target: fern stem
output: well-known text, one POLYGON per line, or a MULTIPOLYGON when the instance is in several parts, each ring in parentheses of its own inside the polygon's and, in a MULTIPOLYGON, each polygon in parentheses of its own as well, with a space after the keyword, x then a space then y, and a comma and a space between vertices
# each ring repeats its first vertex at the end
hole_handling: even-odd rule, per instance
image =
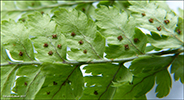
MULTIPOLYGON (((136 57, 129 58, 119 59, 109 60, 111 59, 106 60, 102 59, 104 60, 89 61, 72 61, 58 62, 54 62, 59 64, 61 63, 62 65, 63 63, 65 64, 69 64, 73 65, 78 64, 90 64, 105 63, 117 63, 131 61, 137 58, 140 58, 136 56, 136 57)), ((160 54, 160 56, 170 54, 179 54, 183 52, 184 52, 184 49, 173 49, 175 50, 160 51, 161 52, 151 53, 147 53, 143 55, 139 55, 142 56, 151 56, 155 55, 159 56, 160 54)), ((34 62, 13 62, 1 63, 1 66, 13 65, 17 64, 22 65, 31 65, 33 64, 40 65, 44 62, 36 62, 32 61, 34 62)))

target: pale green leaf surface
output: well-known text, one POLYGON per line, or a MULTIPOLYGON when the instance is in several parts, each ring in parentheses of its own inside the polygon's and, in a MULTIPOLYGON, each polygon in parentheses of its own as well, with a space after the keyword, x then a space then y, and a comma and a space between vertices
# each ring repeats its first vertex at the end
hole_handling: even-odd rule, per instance
POLYGON ((2 9, 1 16, 1 20, 7 20, 11 19, 16 20, 17 18, 22 12, 7 12, 3 10, 12 10, 17 9, 15 4, 14 1, 2 1, 1 5, 2 3, 1 11, 2 9))
POLYGON ((149 2, 153 2, 156 6, 157 4, 158 8, 161 8, 167 11, 167 12, 171 12, 172 11, 166 1, 166 0, 161 1, 161 2, 153 0, 149 2))
POLYGON ((16 23, 12 20, 8 21, 3 21, 2 24, 2 37, 3 35, 2 41, 2 45, 5 47, 3 48, 9 50, 12 57, 13 58, 17 60, 21 60, 28 61, 32 60, 32 61, 34 60, 34 56, 32 44, 29 38, 28 31, 24 25, 24 23, 18 22, 20 23, 16 23), (21 52, 23 52, 23 55, 21 56, 18 54, 21 52))
POLYGON ((55 4, 59 1, 55 0, 50 0, 52 1, 41 1, 39 2, 43 5, 50 5, 55 4))
POLYGON ((184 73, 183 75, 184 71, 184 55, 179 55, 174 61, 171 68, 171 73, 174 73, 174 77, 175 81, 179 80, 180 78, 180 82, 184 84, 184 73))
POLYGON ((62 8, 58 11, 57 11, 54 13, 56 17, 55 18, 56 23, 59 25, 59 30, 64 34, 67 39, 67 42, 68 46, 71 50, 72 51, 68 51, 68 57, 73 60, 84 61, 88 60, 99 59, 103 57, 103 54, 105 45, 105 41, 104 37, 100 35, 101 34, 97 32, 96 27, 96 26, 92 20, 87 18, 87 17, 84 13, 76 11, 77 10, 72 9, 68 10, 62 8), (73 31, 76 35, 75 36, 71 36, 71 34, 73 31), (80 45, 79 42, 81 39, 83 42, 84 43, 80 45), (83 53, 84 50, 87 50, 87 54, 83 53), (98 49, 99 47, 99 46, 103 49, 98 49), (100 42, 100 46, 99 44, 100 42))
POLYGON ((161 98, 168 95, 171 87, 172 85, 172 83, 170 75, 168 71, 167 70, 166 68, 165 70, 163 70, 157 73, 156 76, 156 80, 157 86, 155 92, 157 93, 156 96, 160 98, 161 98))
POLYGON ((182 40, 184 40, 184 22, 183 17, 179 17, 178 20, 177 26, 175 30, 178 34, 178 38, 182 40), (177 32, 179 29, 180 33, 180 34, 177 32))
POLYGON ((77 10, 84 12, 88 17, 92 17, 94 15, 95 7, 91 4, 79 4, 74 8, 77 10))
POLYGON ((102 7, 98 9, 96 9, 96 13, 95 17, 97 21, 96 24, 102 29, 102 33, 107 40, 108 46, 106 49, 107 56, 105 57, 110 58, 122 58, 136 56, 136 54, 140 54, 144 53, 145 48, 146 44, 146 38, 142 31, 137 28, 135 28, 135 23, 133 17, 128 17, 127 13, 125 12, 120 13, 120 11, 115 7, 110 7, 108 8, 104 6, 100 6, 102 7), (116 38, 121 35, 123 39, 120 41, 116 38), (125 45, 129 45, 129 49, 125 50, 125 45), (138 42, 136 43, 134 43, 134 39, 137 38, 138 38, 138 42), (112 53, 113 50, 113 55, 112 53))
POLYGON ((151 35, 147 35, 147 36, 149 43, 150 43, 155 47, 159 48, 164 49, 170 48, 173 49, 181 47, 182 43, 177 40, 173 37, 164 36, 164 35, 161 36, 154 32, 151 32, 151 35))
POLYGON ((1 45, 1 55, 0 56, 1 56, 0 60, 1 58, 1 63, 10 62, 10 60, 7 54, 6 53, 6 52, 2 44, 1 45))
POLYGON ((6 10, 9 9, 7 10, 11 9, 15 9, 16 7, 14 2, 12 1, 2 1, 2 6, 3 4, 2 9, 2 10, 6 10))
POLYGON ((52 61, 50 62, 57 61, 62 61, 62 57, 64 60, 66 57, 66 48, 67 44, 66 43, 65 36, 60 33, 60 32, 55 30, 55 28, 56 24, 52 21, 51 20, 49 15, 42 15, 38 12, 33 13, 35 14, 28 15, 28 21, 27 26, 30 30, 30 35, 34 37, 35 38, 31 38, 32 41, 36 51, 38 52, 34 54, 36 55, 35 56, 38 60, 43 61, 52 61), (57 38, 52 38, 52 35, 54 35, 57 34, 57 38), (51 51, 53 52, 53 55, 49 55, 48 52, 51 51), (44 47, 45 42, 46 43, 48 44, 48 47, 44 47), (61 45, 61 48, 56 47, 59 45, 61 45))
POLYGON ((16 1, 16 6, 21 9, 26 9, 30 7, 34 8, 35 7, 41 6, 41 5, 40 1, 16 1))
POLYGON ((31 14, 34 13, 35 10, 32 9, 35 9, 41 13, 42 12, 50 14, 52 13, 50 12, 52 7, 50 8, 49 6, 53 5, 52 6, 56 5, 54 6, 58 5, 58 2, 56 0, 48 1, 43 1, 35 0, 37 1, 32 0, 34 1, 3 1, 2 4, 2 11, 1 13, 2 17, 0 17, 4 20, 14 19, 12 20, 14 20, 20 19, 18 20, 22 19, 24 18, 25 20, 25 15, 31 14), (23 18, 21 18, 19 19, 19 18, 20 14, 23 18), (45 9, 46 8, 48 9, 45 9))
POLYGON ((148 2, 144 1, 140 2, 140 1, 135 4, 135 1, 128 1, 133 5, 128 9, 130 10, 137 13, 132 16, 136 17, 136 23, 142 28, 148 29, 148 30, 156 33, 160 35, 172 36, 175 40, 183 44, 183 39, 181 39, 179 35, 175 32, 176 25, 178 21, 177 18, 176 14, 175 14, 169 10, 170 11, 164 9, 169 7, 160 7, 160 5, 156 4, 153 2, 148 2), (150 17, 151 18, 153 19, 153 23, 149 22, 150 17), (168 20, 169 20, 169 23, 167 24, 163 21, 168 20), (142 13, 145 13, 145 16, 142 16, 142 13), (160 30, 157 28, 160 27, 160 30))
POLYGON ((184 10, 180 8, 178 8, 179 14, 180 17, 183 18, 184 18, 184 14, 183 16, 184 13, 184 10))
POLYGON ((1 12, 1 20, 7 20, 12 19, 13 20, 17 20, 18 16, 23 13, 21 12, 1 12))

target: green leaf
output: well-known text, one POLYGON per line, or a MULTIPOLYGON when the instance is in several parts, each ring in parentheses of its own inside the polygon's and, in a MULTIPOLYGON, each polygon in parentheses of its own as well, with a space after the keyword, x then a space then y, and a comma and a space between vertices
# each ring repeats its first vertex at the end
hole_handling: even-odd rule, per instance
POLYGON ((122 1, 116 1, 114 2, 114 6, 115 6, 121 10, 124 10, 128 15, 129 17, 131 13, 131 11, 129 10, 128 9, 131 4, 127 1, 129 0, 124 0, 122 1))
POLYGON ((113 98, 113 95, 115 91, 116 87, 113 85, 112 84, 112 80, 114 84, 115 83, 122 82, 127 83, 131 81, 132 81, 132 75, 126 67, 120 65, 110 64, 91 64, 84 67, 85 70, 86 68, 86 73, 90 73, 91 72, 93 76, 85 76, 84 78, 86 83, 87 83, 84 90, 84 93, 81 99, 85 99, 89 98, 94 99, 108 99, 113 98), (101 74, 103 76, 98 76, 101 74), (110 72, 108 71, 111 70, 110 72))
POLYGON ((180 17, 183 18, 184 18, 183 13, 184 15, 184 10, 180 8, 178 8, 179 14, 180 17))
POLYGON ((11 90, 13 86, 15 81, 16 73, 17 69, 21 66, 16 65, 14 66, 5 66, 1 67, 1 99, 3 99, 7 98, 2 96, 10 96, 11 95, 11 91, 13 90, 11 90))
POLYGON ((56 7, 58 6, 58 2, 56 0, 48 1, 42 1, 35 0, 31 1, 2 1, 2 10, 1 14, 2 16, 2 20, 7 20, 11 19, 16 20, 18 19, 20 20, 24 19, 25 21, 25 15, 32 14, 35 10, 40 12, 41 13, 46 13, 51 14, 51 12, 50 12, 52 8, 56 6, 56 7), (22 18, 19 19, 19 17, 21 14, 22 18))
MULTIPOLYGON (((21 95, 25 97, 26 99, 27 97, 31 99, 32 97, 32 100, 37 92, 35 90, 39 91, 37 90, 39 90, 41 86, 39 88, 39 85, 38 85, 34 87, 33 86, 34 82, 38 79, 37 78, 41 76, 40 73, 40 68, 42 67, 35 65, 36 66, 28 65, 26 66, 21 66, 18 70, 16 74, 16 76, 20 76, 16 79, 15 88, 14 86, 13 91, 17 94, 15 95, 21 96, 21 95), (32 90, 33 89, 34 89, 34 94, 32 91, 31 93, 31 97, 28 91, 32 90)), ((42 79, 39 79, 39 81, 40 83, 42 79)), ((18 99, 21 99, 22 98, 23 100, 22 96, 21 98, 18 99)))
POLYGON ((133 62, 131 64, 130 68, 133 72, 134 75, 138 75, 143 73, 148 74, 150 74, 158 71, 159 70, 169 66, 171 61, 172 61, 172 57, 153 57, 148 56, 144 57, 141 57, 137 59, 133 60, 133 62), (147 63, 148 62, 150 63, 147 63))
POLYGON ((131 93, 135 94, 135 97, 140 96, 146 93, 153 87, 154 83, 155 76, 156 76, 156 80, 158 85, 157 86, 156 92, 158 92, 157 97, 161 97, 166 96, 169 92, 171 85, 171 81, 170 76, 167 71, 166 69, 168 66, 169 68, 170 63, 173 61, 173 57, 152 57, 146 56, 148 57, 141 57, 132 61, 130 68, 131 69, 133 74, 134 74, 133 85, 133 86, 130 92, 127 93, 131 93), (166 85, 163 90, 162 86, 165 85, 166 85), (165 70, 166 70, 166 72, 164 72, 165 70), (142 85, 142 90, 141 88, 142 85), (139 90, 141 91, 136 91, 139 90), (166 81, 163 81, 164 80, 166 81), (153 84, 150 84, 151 83, 153 84), (140 89, 137 89, 138 88, 140 89))
POLYGON ((103 5, 109 7, 107 6, 112 6, 113 5, 115 1, 100 1, 97 5, 98 9, 99 8, 103 5))
POLYGON ((16 7, 14 1, 2 1, 2 6, 3 4, 2 9, 2 10, 13 9, 17 8, 16 7))
POLYGON ((91 4, 93 3, 89 4, 78 4, 75 8, 75 9, 83 12, 89 17, 93 17, 95 9, 95 7, 91 4))
MULTIPOLYGON (((184 30, 184 20, 183 19, 184 17, 178 17, 178 21, 177 26, 175 30, 175 32, 177 32, 179 39, 184 40, 184 32, 183 34, 184 30)), ((179 14, 182 15, 182 12, 179 14)))
POLYGON ((172 83, 171 78, 169 73, 166 68, 165 70, 163 70, 157 73, 156 76, 156 81, 157 85, 155 93, 156 91, 157 95, 156 96, 160 98, 161 98, 168 95, 171 87, 172 86, 171 83, 172 85, 171 81, 172 83))
POLYGON ((136 54, 143 54, 145 49, 146 43, 146 37, 139 28, 135 28, 135 23, 133 18, 131 17, 128 18, 127 13, 125 12, 120 13, 117 7, 110 7, 108 8, 104 6, 100 6, 102 7, 98 9, 96 9, 96 13, 95 17, 97 21, 96 23, 102 30, 101 29, 102 34, 106 37, 108 45, 107 49, 106 47, 107 58, 122 58, 136 56, 136 54), (137 39, 137 42, 134 42, 134 39, 137 39), (126 44, 128 49, 125 48, 126 44), (118 38, 119 36, 119 40, 118 38), (113 50, 113 54, 112 52, 113 50), (132 27, 129 27, 130 26, 132 27))
MULTIPOLYGON (((128 1, 133 5, 129 7, 129 11, 130 10, 137 14, 132 15, 136 18, 136 23, 142 28, 148 29, 148 30, 156 33, 160 35, 164 35, 173 37, 176 41, 181 42, 182 45, 183 43, 183 39, 181 39, 179 35, 175 32, 176 25, 178 21, 177 18, 176 14, 173 13, 165 10, 165 7, 160 7, 160 5, 156 4, 153 2, 141 1, 143 2, 128 1), (152 19, 152 22, 148 20, 152 19), (145 16, 142 15, 144 12, 145 16), (170 22, 165 22, 166 20, 170 22)), ((167 6, 166 8, 168 8, 167 6)))
POLYGON ((183 60, 184 62, 184 55, 179 55, 174 61, 171 68, 171 73, 174 73, 174 77, 175 81, 179 80, 180 78, 180 82, 184 84, 184 77, 183 72, 184 64, 183 60))
POLYGON ((1 16, 1 20, 7 20, 12 19, 16 20, 17 18, 22 12, 7 12, 3 10, 12 10, 16 9, 16 5, 15 5, 14 1, 2 1, 2 9, 1 16))
POLYGON ((55 30, 56 25, 52 20, 51 22, 50 16, 45 14, 45 15, 40 14, 39 12, 35 12, 34 14, 28 15, 28 19, 26 20, 30 21, 27 23, 27 27, 29 27, 30 32, 29 34, 34 37, 30 39, 34 42, 33 43, 34 47, 37 52, 36 54, 35 52, 35 56, 38 60, 43 61, 51 61, 49 62, 57 61, 61 61, 65 59, 66 59, 66 45, 67 47, 65 36, 58 31, 55 30), (51 51, 54 53, 50 55, 48 55, 49 51, 51 51), (57 35, 57 38, 53 38, 52 35, 57 35), (47 47, 43 45, 48 44, 48 47, 47 47), (58 49, 58 45, 61 45, 60 49, 59 47, 58 49))
POLYGON ((151 2, 152 2, 159 8, 161 8, 167 11, 167 12, 171 12, 172 11, 166 1, 167 0, 164 0, 161 2, 153 0, 148 1, 151 2))
POLYGON ((153 50, 158 51, 162 49, 158 48, 157 48, 151 45, 150 46, 146 46, 145 52, 149 52, 153 50))
POLYGON ((2 45, 5 47, 3 48, 9 50, 10 53, 12 58, 17 60, 32 61, 34 60, 34 56, 33 47, 28 35, 29 29, 28 31, 24 25, 26 24, 19 22, 20 23, 15 23, 15 22, 11 20, 9 21, 2 21, 2 34, 3 38, 2 41, 2 45), (20 52, 22 52, 22 55, 20 55, 20 52))
POLYGON ((82 88, 84 83, 83 82, 82 74, 80 70, 78 65, 76 66, 70 67, 72 66, 62 64, 58 64, 44 63, 42 71, 44 72, 44 76, 46 76, 45 81, 35 98, 36 99, 49 99, 47 98, 54 99, 62 98, 65 99, 74 99, 80 98, 81 94, 83 90, 82 88), (51 70, 53 71, 50 71, 51 70))
POLYGON ((154 32, 151 32, 151 35, 147 35, 148 40, 154 47, 158 48, 165 49, 169 48, 174 49, 178 48, 182 46, 182 43, 177 40, 173 37, 164 36, 164 35, 161 36, 154 32))
POLYGON ((7 54, 6 55, 6 50, 4 48, 2 44, 1 45, 1 56, 0 54, 1 58, 1 63, 10 62, 10 60, 7 54))
POLYGON ((124 84, 120 85, 122 86, 117 87, 114 97, 114 99, 134 99, 132 98, 137 99, 135 98, 139 99, 138 98, 144 99, 146 98, 145 95, 153 86, 154 84, 154 78, 155 76, 153 75, 149 75, 151 76, 136 76, 133 78, 133 82, 124 84))
MULTIPOLYGON (((153 86, 154 86, 155 80, 155 76, 161 75, 162 70, 164 70, 169 66, 172 61, 173 58, 171 57, 152 57, 146 56, 148 57, 141 57, 137 59, 133 60, 129 68, 131 68, 130 69, 134 75, 133 81, 129 83, 123 83, 125 84, 117 83, 115 84, 118 85, 116 92, 114 96, 114 98, 118 99, 120 98, 127 99, 140 98, 140 97, 145 95, 148 91, 150 91, 153 86), (161 74, 158 74, 159 73, 161 74), (125 90, 127 91, 124 91, 125 90)), ((166 84, 166 83, 162 81, 164 83, 158 84, 158 89, 156 91, 161 93, 164 89, 163 90, 159 88, 161 84, 166 84)), ((160 78, 160 81, 158 83, 162 80, 160 78)), ((167 84, 172 84, 170 83, 169 83, 167 84)), ((163 76, 166 74, 162 75, 163 76)), ((169 88, 170 90, 170 87, 169 88)))
POLYGON ((33 81, 30 85, 28 90, 26 91, 26 95, 25 99, 36 98, 36 96, 40 90, 42 86, 44 83, 45 79, 45 75, 41 72, 37 73, 37 74, 33 81))
POLYGON ((40 1, 17 1, 16 4, 18 8, 23 9, 27 9, 29 7, 33 7, 31 8, 37 7, 41 5, 40 1))
POLYGON ((96 59, 100 59, 104 56, 103 55, 105 44, 105 38, 96 30, 96 26, 92 20, 87 18, 87 17, 84 13, 76 11, 77 10, 71 9, 73 10, 67 10, 62 8, 58 11, 57 11, 54 13, 56 17, 55 18, 56 23, 59 25, 58 27, 62 34, 64 34, 67 39, 67 44, 71 51, 68 51, 68 57, 73 60, 84 61, 96 59), (75 34, 75 36, 71 36, 72 32, 76 33, 75 34), (86 54, 85 52, 84 54, 84 50, 87 50, 86 54), (80 44, 79 41, 80 41, 84 42, 80 44), (100 46, 103 49, 99 49, 100 46), (99 44, 101 45, 96 45, 99 44))
MULTIPOLYGON (((157 97, 159 97, 160 98, 166 96, 169 92, 171 85, 171 79, 169 74, 167 70, 166 71, 167 66, 168 68, 170 64, 173 60, 173 57, 142 57, 137 59, 136 59, 131 63, 130 70, 131 68, 133 75, 134 73, 135 78, 138 77, 143 77, 143 79, 147 79, 148 78, 156 75, 157 89, 156 87, 157 97)), ((148 91, 152 88, 151 87, 146 90, 148 91)), ((139 92, 137 95, 138 96, 140 96, 139 92)), ((143 92, 143 93, 147 93, 145 92, 147 91, 143 92)), ((136 81, 136 79, 133 80, 136 81)), ((152 87, 154 85, 153 83, 152 87)), ((141 91, 140 93, 142 93, 141 91)), ((134 85, 134 82, 133 83, 134 85)))

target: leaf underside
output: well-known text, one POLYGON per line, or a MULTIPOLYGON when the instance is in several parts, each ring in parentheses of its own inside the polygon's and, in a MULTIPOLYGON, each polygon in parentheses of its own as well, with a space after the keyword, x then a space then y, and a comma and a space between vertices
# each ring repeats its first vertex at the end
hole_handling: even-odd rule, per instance
POLYGON ((94 2, 72 1, 65 1, 61 4, 56 0, 52 1, 3 1, 2 11, 1 32, 1 99, 17 99, 21 100, 30 99, 64 99, 81 100, 92 99, 96 100, 127 99, 137 99, 146 100, 146 93, 150 91, 155 84, 156 86, 155 94, 158 98, 162 98, 168 95, 172 84, 170 73, 174 75, 174 80, 176 81, 180 80, 184 84, 183 70, 184 66, 183 59, 183 48, 184 44, 183 37, 183 17, 181 16, 183 12, 180 8, 180 15, 176 15, 164 2, 160 3, 155 1, 100 1, 95 8, 94 2), (177 51, 169 53, 172 55, 165 55, 165 53, 173 50, 177 51), (149 34, 145 33, 142 28, 146 29, 151 33, 149 34), (131 60, 130 65, 125 67, 125 63, 131 60), (171 66, 171 72, 168 71, 169 66, 171 66), (17 19, 17 18, 21 14, 21 18, 17 19), (156 51, 155 55, 151 51, 156 51), (33 9, 38 9, 37 11, 33 11, 33 9), (148 43, 152 45, 147 46, 148 43), (164 21, 169 20, 169 22, 164 21))

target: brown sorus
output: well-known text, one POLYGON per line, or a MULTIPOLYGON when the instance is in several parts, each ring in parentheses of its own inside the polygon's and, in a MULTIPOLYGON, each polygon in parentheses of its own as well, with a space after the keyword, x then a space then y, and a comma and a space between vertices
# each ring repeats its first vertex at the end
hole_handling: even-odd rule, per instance
POLYGON ((168 20, 164 20, 165 25, 166 24, 169 24, 170 21, 168 20))
POLYGON ((130 49, 129 48, 128 44, 127 44, 123 46, 125 47, 125 51, 126 50, 130 49))
POLYGON ((55 35, 52 35, 52 38, 57 38, 57 34, 53 34, 55 35))
POLYGON ((85 12, 85 8, 82 8, 82 11, 85 12))
POLYGON ((58 84, 54 81, 53 80, 53 85, 57 85, 58 84))
POLYGON ((60 50, 62 46, 63 45, 59 44, 57 46, 60 50))
POLYGON ((87 52, 86 48, 83 52, 85 55, 87 52))
POLYGON ((98 92, 96 91, 93 92, 95 93, 93 94, 98 95, 98 92))
POLYGON ((143 17, 144 16, 147 15, 145 13, 141 13, 143 17))
POLYGON ((44 47, 48 47, 48 44, 46 43, 44 43, 44 47))
POLYGON ((178 29, 177 28, 177 33, 180 34, 181 34, 181 31, 178 29))
POLYGON ((33 3, 30 5, 34 6, 34 3, 33 3))
POLYGON ((51 92, 47 92, 47 95, 51 94, 49 93, 51 92))
POLYGON ((42 10, 41 12, 42 16, 44 13, 42 10))
POLYGON ((23 56, 23 52, 21 50, 19 53, 19 56, 23 56))
POLYGON ((25 82, 24 85, 27 86, 27 82, 25 82))
POLYGON ((82 39, 81 41, 80 39, 79 44, 82 45, 83 43, 82 39))
POLYGON ((153 23, 153 19, 151 17, 149 20, 150 23, 153 23))
POLYGON ((22 19, 22 22, 25 22, 25 19, 22 19))
POLYGON ((73 36, 77 35, 73 32, 72 31, 71 36, 75 37, 73 36))
POLYGON ((51 55, 54 53, 51 51, 49 51, 48 54, 51 55))
POLYGON ((156 28, 158 29, 156 30, 161 31, 161 26, 160 26, 156 28))
POLYGON ((140 40, 138 38, 134 38, 134 43, 136 43, 140 40))
POLYGON ((117 37, 117 38, 120 42, 123 38, 121 35, 117 37))

